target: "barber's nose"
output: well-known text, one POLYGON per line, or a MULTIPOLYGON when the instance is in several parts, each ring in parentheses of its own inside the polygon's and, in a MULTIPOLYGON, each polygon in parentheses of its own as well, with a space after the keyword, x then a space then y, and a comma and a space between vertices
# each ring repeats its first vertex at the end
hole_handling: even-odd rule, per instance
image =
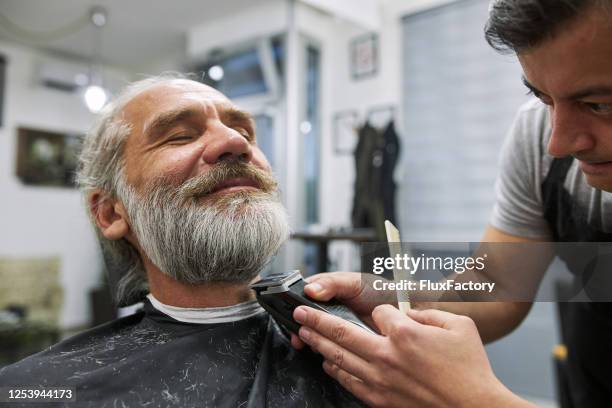
POLYGON ((560 106, 556 106, 550 109, 552 132, 548 145, 548 150, 549 154, 555 157, 563 157, 590 150, 594 147, 594 140, 590 134, 588 126, 580 112, 575 112, 572 107, 560 106))
POLYGON ((241 160, 247 162, 251 161, 253 154, 252 147, 249 141, 241 134, 237 131, 219 122, 209 126, 208 131, 208 143, 202 154, 202 159, 208 164, 214 164, 224 160, 241 160))

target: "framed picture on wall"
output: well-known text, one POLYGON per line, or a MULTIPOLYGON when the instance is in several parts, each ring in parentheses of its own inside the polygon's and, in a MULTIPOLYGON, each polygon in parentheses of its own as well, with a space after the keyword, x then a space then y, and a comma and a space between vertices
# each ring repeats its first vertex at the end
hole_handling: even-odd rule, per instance
POLYGON ((78 156, 81 148, 83 136, 78 134, 66 133, 60 133, 20 127, 17 131, 17 167, 16 172, 18 177, 24 184, 40 186, 74 187, 78 156))
POLYGON ((351 74, 353 79, 361 79, 373 76, 377 73, 378 67, 378 35, 374 33, 370 33, 353 39, 350 44, 351 74))

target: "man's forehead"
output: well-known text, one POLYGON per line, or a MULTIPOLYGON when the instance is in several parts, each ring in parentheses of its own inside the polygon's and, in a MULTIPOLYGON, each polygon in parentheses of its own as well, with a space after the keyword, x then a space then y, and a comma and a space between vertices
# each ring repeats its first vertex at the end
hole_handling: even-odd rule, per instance
POLYGON ((227 97, 217 90, 204 84, 189 80, 173 80, 173 81, 156 85, 133 98, 125 107, 122 112, 123 118, 133 124, 145 120, 150 116, 166 110, 175 109, 181 106, 200 104, 213 104, 217 106, 234 106, 227 97))
POLYGON ((608 17, 604 17, 598 8, 591 8, 564 29, 540 44, 532 48, 519 53, 518 58, 521 63, 528 86, 548 95, 570 99, 578 99, 576 95, 581 96, 588 94, 597 93, 601 94, 601 90, 612 86, 610 74, 612 63, 609 57, 612 52, 612 43, 608 40, 612 34, 612 20, 608 17))

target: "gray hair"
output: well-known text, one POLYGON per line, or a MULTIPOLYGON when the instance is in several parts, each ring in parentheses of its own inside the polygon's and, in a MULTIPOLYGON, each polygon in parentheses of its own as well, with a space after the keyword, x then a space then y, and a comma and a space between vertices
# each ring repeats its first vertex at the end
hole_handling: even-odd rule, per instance
MULTIPOLYGON (((106 264, 110 283, 116 303, 120 306, 132 304, 142 299, 143 295, 148 292, 148 284, 143 264, 137 251, 125 238, 115 241, 107 240, 95 225, 96 214, 92 213, 92 207, 89 202, 92 193, 102 189, 105 193, 97 204, 109 199, 123 196, 127 185, 124 172, 124 151, 125 143, 132 129, 130 125, 123 120, 122 113, 127 104, 140 94, 159 85, 171 83, 175 81, 191 79, 188 75, 177 73, 165 73, 158 76, 149 77, 129 84, 114 100, 105 106, 91 129, 85 136, 77 170, 76 181, 85 198, 87 211, 96 231, 106 264)), ((93 210, 98 209, 99 205, 94 205, 93 210)))
POLYGON ((518 53, 538 45, 547 39, 553 37, 568 24, 572 22, 593 6, 598 6, 605 10, 610 11, 610 0, 494 0, 490 7, 489 18, 485 27, 485 37, 488 43, 496 50, 503 53, 513 52, 518 53))

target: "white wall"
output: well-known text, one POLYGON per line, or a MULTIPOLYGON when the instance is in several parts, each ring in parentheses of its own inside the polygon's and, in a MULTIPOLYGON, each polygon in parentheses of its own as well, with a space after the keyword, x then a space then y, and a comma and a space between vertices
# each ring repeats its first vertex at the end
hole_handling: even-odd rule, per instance
POLYGON ((346 19, 373 30, 380 28, 379 4, 379 0, 300 0, 304 3, 325 11, 332 15, 341 16, 346 19))
POLYGON ((262 37, 285 31, 287 19, 287 0, 256 0, 251 7, 245 9, 214 21, 204 23, 191 29, 187 34, 187 53, 190 59, 205 59, 207 53, 215 48, 231 46, 262 37))
MULTIPOLYGON (((34 72, 39 62, 53 60, 51 57, 23 48, 0 42, 0 52, 7 57, 6 86, 4 97, 3 125, 0 131, 0 257, 20 257, 57 256, 61 257, 61 283, 64 287, 64 302, 60 322, 63 327, 72 327, 89 323, 90 311, 87 291, 100 283, 101 265, 96 241, 82 205, 80 195, 77 190, 60 188, 25 186, 16 176, 15 156, 17 145, 17 128, 22 126, 51 131, 85 133, 94 119, 77 95, 45 89, 33 83, 34 72)), ((116 71, 109 73, 113 78, 127 80, 126 75, 116 71)))

